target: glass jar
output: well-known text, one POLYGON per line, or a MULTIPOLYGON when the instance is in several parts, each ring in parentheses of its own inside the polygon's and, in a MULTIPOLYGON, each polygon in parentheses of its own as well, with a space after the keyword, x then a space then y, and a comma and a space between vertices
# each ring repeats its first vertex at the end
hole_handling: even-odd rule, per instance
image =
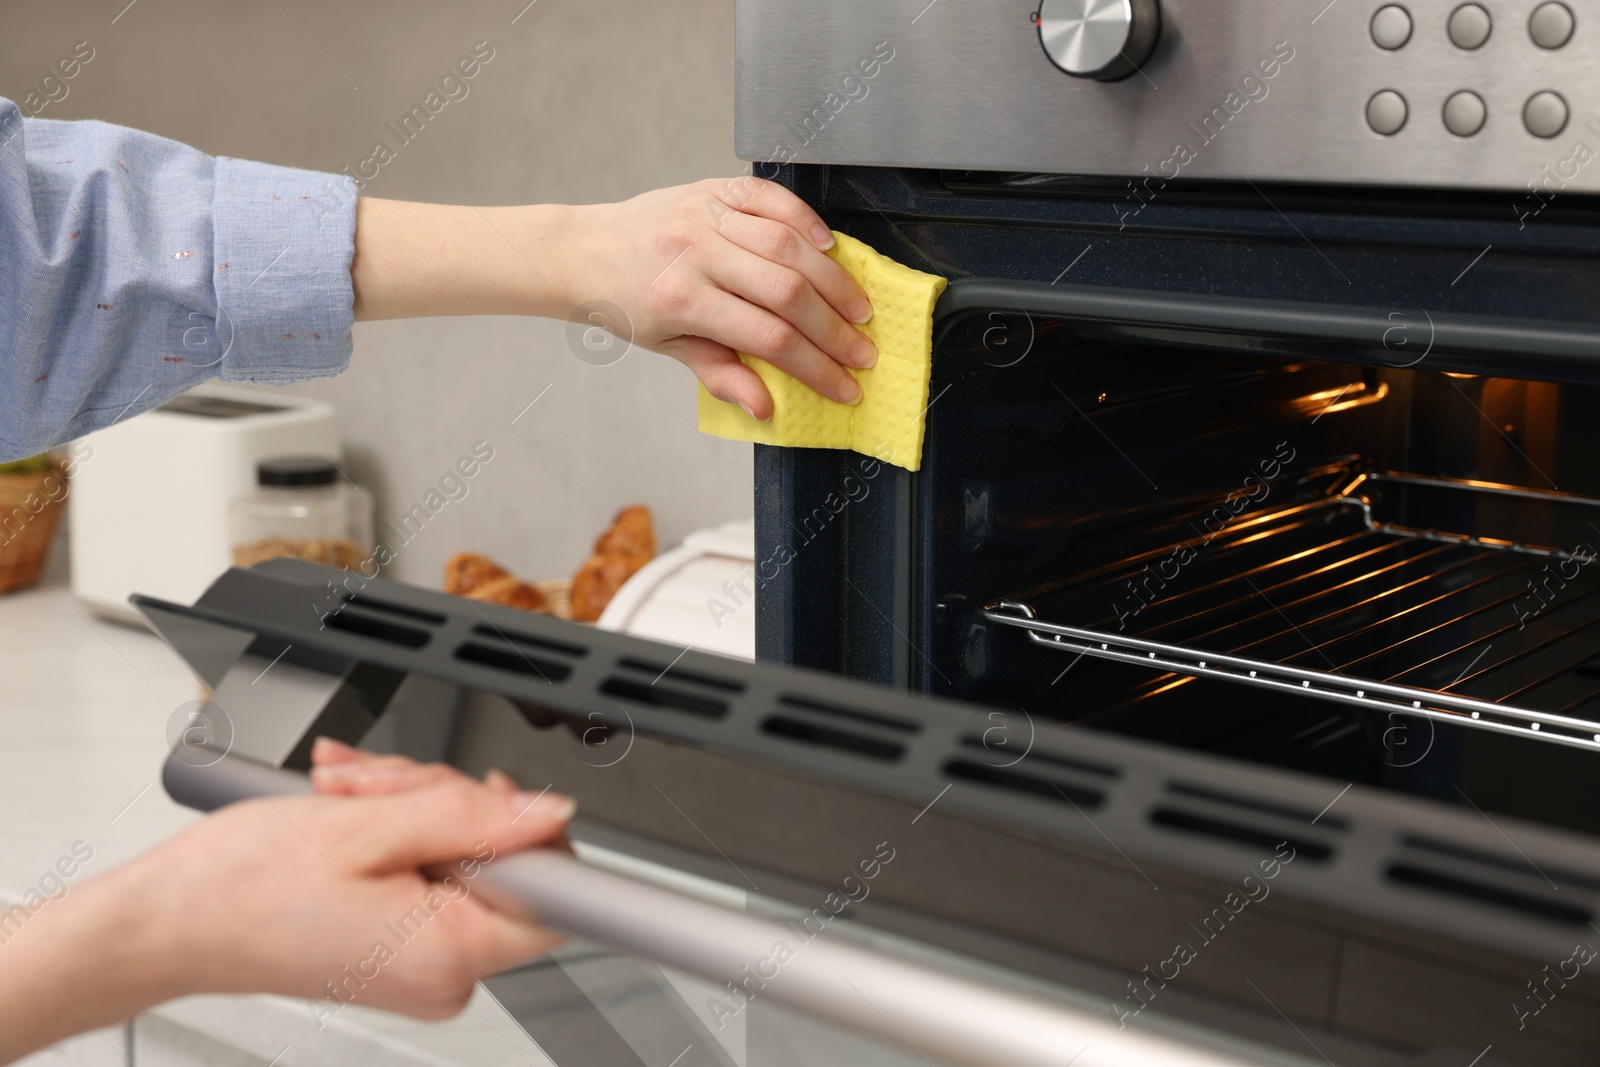
POLYGON ((344 479, 334 464, 319 456, 290 456, 261 461, 257 468, 257 491, 230 503, 229 518, 234 566, 247 567, 270 558, 292 557, 346 569, 356 569, 372 556, 374 502, 369 491, 344 479))

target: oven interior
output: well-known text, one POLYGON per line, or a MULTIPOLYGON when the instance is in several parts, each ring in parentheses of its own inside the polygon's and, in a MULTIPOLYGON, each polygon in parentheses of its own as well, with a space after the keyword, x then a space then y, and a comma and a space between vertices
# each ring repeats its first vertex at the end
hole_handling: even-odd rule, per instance
POLYGON ((1336 344, 1285 354, 1247 340, 1156 341, 1020 312, 967 312, 942 326, 922 473, 913 484, 912 685, 1092 728, 1600 832, 1600 786, 1591 751, 1600 747, 1600 567, 1591 567, 1600 540, 1600 385, 1517 379, 1514 353, 1501 360, 1506 376, 1438 371, 1439 360, 1396 349, 1388 362, 1342 362, 1336 344), (1071 632, 1032 632, 1033 619, 1071 632))

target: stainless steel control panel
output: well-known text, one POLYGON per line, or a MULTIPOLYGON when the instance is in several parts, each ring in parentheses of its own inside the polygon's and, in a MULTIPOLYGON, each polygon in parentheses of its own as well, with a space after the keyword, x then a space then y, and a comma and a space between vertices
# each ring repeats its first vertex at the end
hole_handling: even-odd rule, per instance
POLYGON ((1151 188, 1176 177, 1496 189, 1549 198, 1559 192, 1600 191, 1600 0, 883 0, 812 0, 805 4, 737 0, 736 148, 744 159, 1128 176, 1151 188))

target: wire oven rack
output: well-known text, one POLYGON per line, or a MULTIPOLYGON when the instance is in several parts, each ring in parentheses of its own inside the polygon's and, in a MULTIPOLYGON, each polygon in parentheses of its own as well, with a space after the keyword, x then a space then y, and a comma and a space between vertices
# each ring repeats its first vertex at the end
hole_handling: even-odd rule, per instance
POLYGON ((1565 549, 1384 520, 1380 513, 1422 499, 1473 530, 1506 522, 1600 541, 1600 500, 1492 483, 1384 472, 1351 472, 1327 497, 1248 513, 1221 529, 1140 557, 1023 600, 1003 600, 987 605, 982 615, 995 624, 1023 629, 1037 646, 1158 670, 1141 689, 1143 695, 1206 678, 1585 749, 1600 750, 1600 704, 1600 569, 1587 539, 1565 549), (1086 627, 1051 621, 1051 617, 1090 620, 1086 627), (1151 559, 1161 559, 1160 576, 1152 580, 1151 559))

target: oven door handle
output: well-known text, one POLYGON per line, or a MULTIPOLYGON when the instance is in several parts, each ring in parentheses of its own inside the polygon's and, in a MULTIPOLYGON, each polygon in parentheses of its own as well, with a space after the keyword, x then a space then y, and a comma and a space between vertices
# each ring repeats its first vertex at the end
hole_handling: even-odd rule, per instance
MULTIPOLYGON (((1228 1039, 1147 1028, 1121 1029, 1110 1013, 1041 999, 914 963, 834 937, 805 938, 802 928, 713 904, 590 865, 560 850, 534 850, 498 858, 482 866, 474 889, 498 909, 730 987, 729 1000, 742 1004, 748 996, 771 999, 897 1045, 910 1044, 925 1058, 976 1067, 1063 1067, 1259 1067, 1266 1064, 1310 1065, 1310 1061, 1228 1039)), ((204 811, 256 797, 310 793, 308 776, 227 754, 201 767, 192 749, 177 749, 166 763, 162 782, 174 801, 204 811)))

